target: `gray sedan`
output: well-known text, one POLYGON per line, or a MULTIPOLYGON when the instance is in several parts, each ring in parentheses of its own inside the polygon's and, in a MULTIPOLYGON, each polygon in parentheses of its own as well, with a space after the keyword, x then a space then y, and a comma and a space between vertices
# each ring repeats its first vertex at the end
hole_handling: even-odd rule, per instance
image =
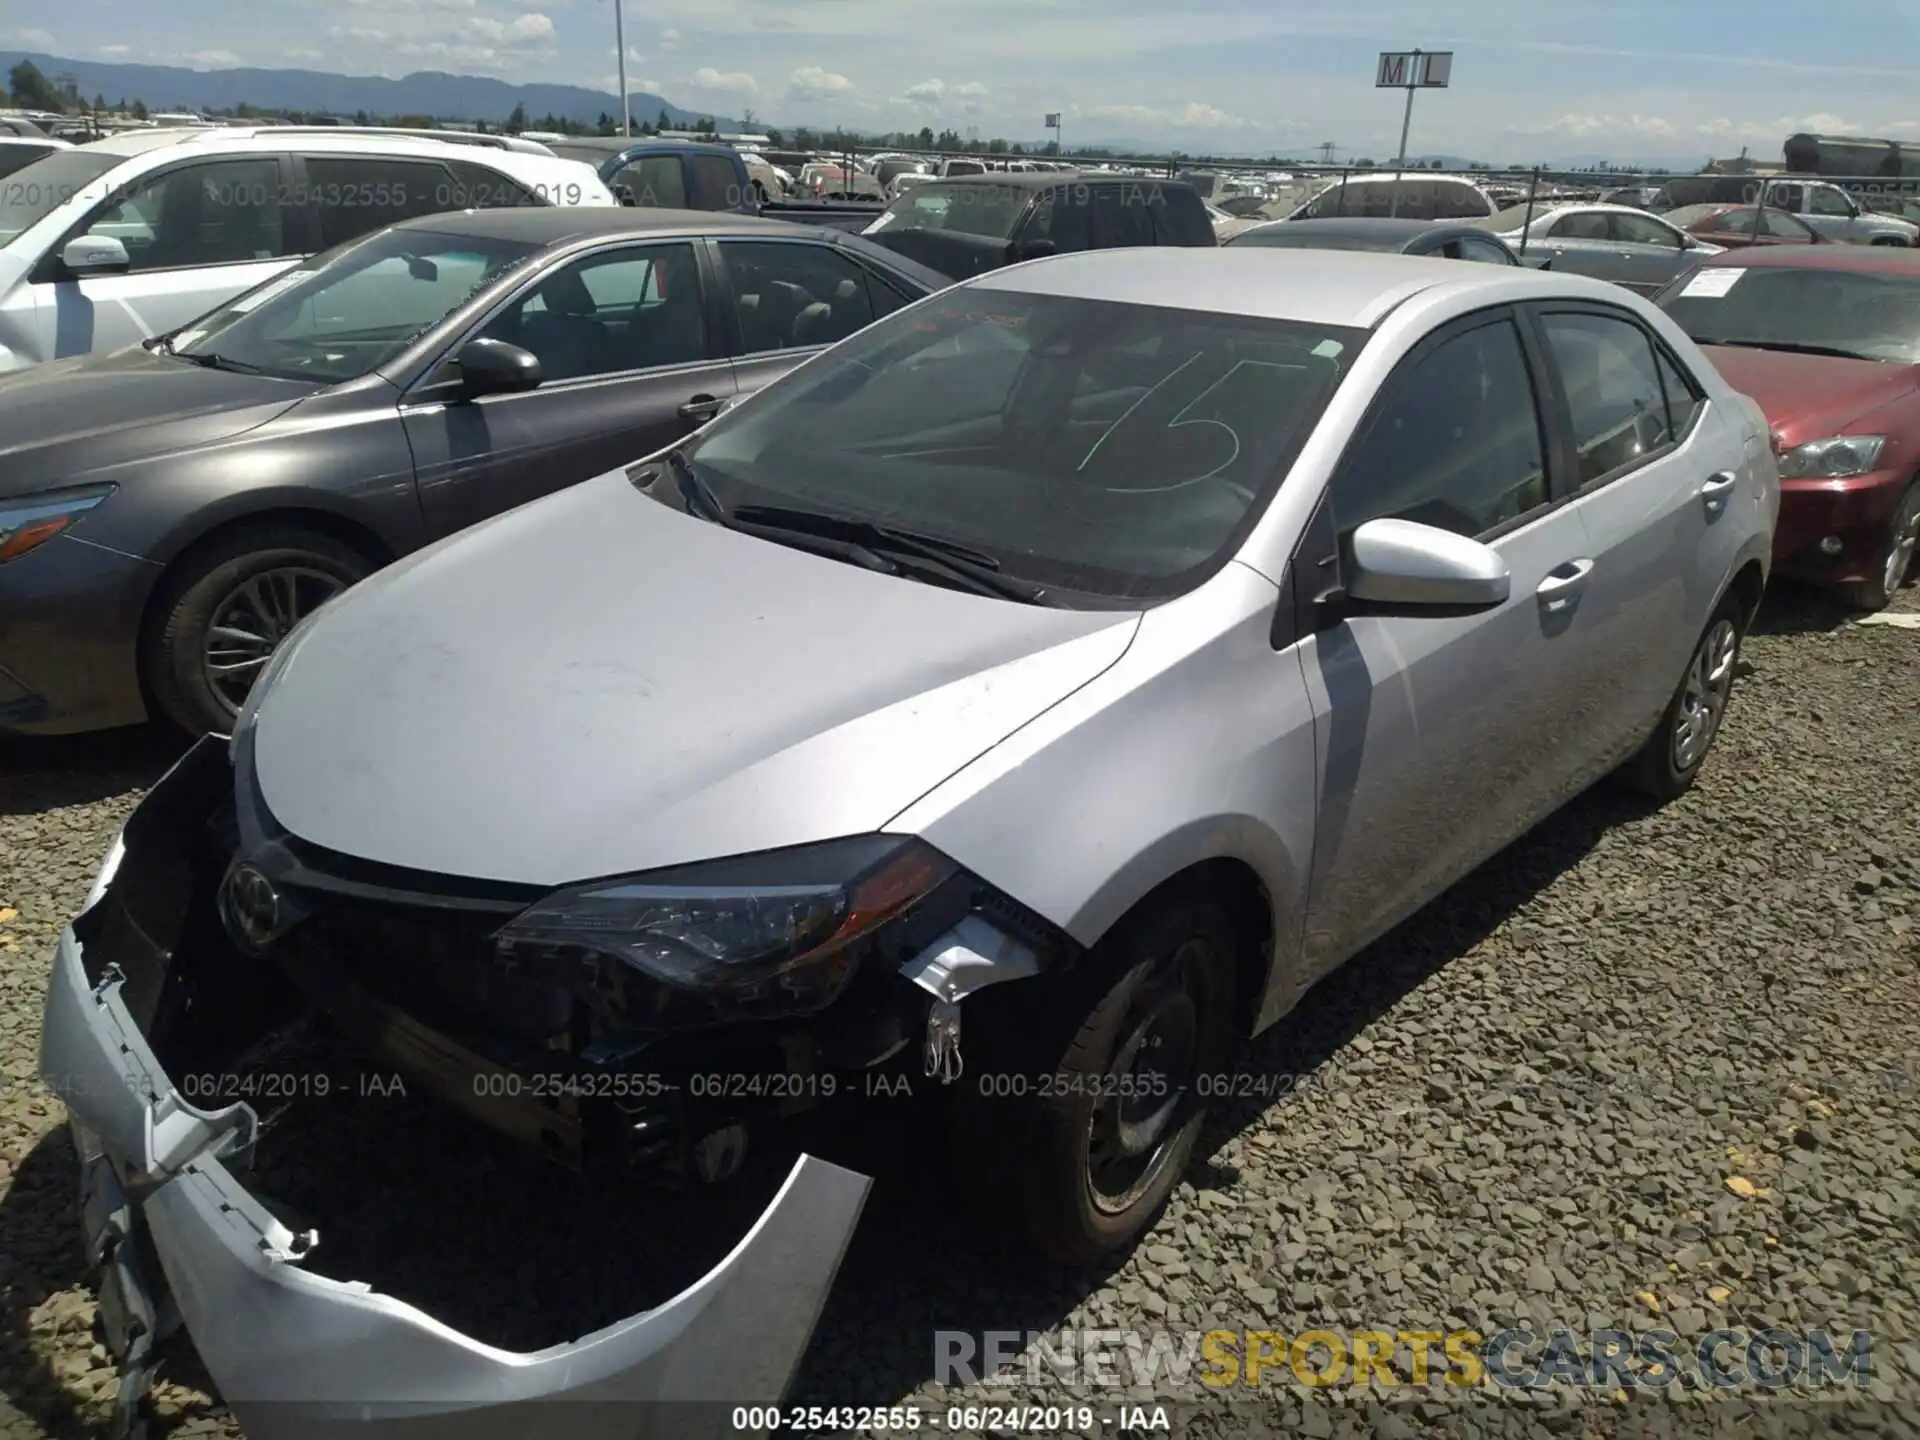
POLYGON ((1556 272, 1586 275, 1615 283, 1642 294, 1654 294, 1682 272, 1722 248, 1692 237, 1655 216, 1627 206, 1592 203, 1516 205, 1475 224, 1495 234, 1529 257, 1545 255, 1556 272))
POLYGON ((338 248, 268 282, 181 331, 120 352, 56 362, 0 377, 0 729, 50 733, 137 723, 156 711, 193 732, 225 730, 280 639, 311 609, 378 567, 435 539, 684 437, 723 407, 874 320, 949 282, 906 258, 838 230, 725 215, 662 210, 518 207, 422 217, 338 248))
MULTIPOLYGON (((1270 247, 1357 250, 1472 261, 1513 267, 1527 263, 1502 239, 1466 222, 1372 217, 1337 218, 1269 221, 1221 237, 1221 244, 1237 247, 1270 247)), ((1535 268, 1548 268, 1544 256, 1534 258, 1535 268)))
POLYGON ((905 1079, 938 1102, 958 1189, 1041 1252, 1084 1265, 1130 1245, 1180 1180, 1242 1041, 1271 1027, 1322 977, 1587 786, 1618 769, 1659 800, 1690 787, 1718 731, 1768 565, 1780 487, 1765 420, 1664 313, 1613 286, 1521 268, 1329 251, 1146 247, 1076 253, 994 271, 880 321, 671 447, 501 517, 374 576, 309 618, 272 659, 224 746, 208 739, 145 800, 55 956, 43 1072, 82 1126, 95 1256, 123 1226, 127 1293, 164 1307, 169 1286, 206 1365, 255 1440, 386 1432, 431 1408, 484 1440, 517 1418, 530 1434, 685 1436, 681 1415, 552 1401, 687 1398, 730 1378, 732 1399, 771 1400, 858 1210, 858 1180, 803 1162, 740 1262, 660 1310, 527 1357, 490 1350, 376 1288, 318 1272, 236 1169, 256 1127, 248 1104, 203 1112, 190 1094, 251 1095, 232 1059, 305 1006, 429 1094, 558 1160, 603 1175, 666 1164, 693 1183, 723 1181, 750 1146, 780 1156, 787 1114, 819 1103, 894 1104, 905 1079), (731 1324, 758 1365, 732 1378, 714 1366, 731 1324))

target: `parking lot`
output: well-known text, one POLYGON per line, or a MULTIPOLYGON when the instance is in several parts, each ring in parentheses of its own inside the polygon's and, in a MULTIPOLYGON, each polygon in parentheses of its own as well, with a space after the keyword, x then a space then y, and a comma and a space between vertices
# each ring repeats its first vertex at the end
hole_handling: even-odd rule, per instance
MULTIPOLYGON (((1872 1382, 1833 1409, 1770 1399, 1763 1415, 1792 1433, 1910 1433, 1920 1375, 1920 1060, 1920 744, 1920 629, 1860 624, 1819 592, 1778 585, 1765 603, 1725 732, 1696 789, 1657 814, 1604 789, 1585 795, 1330 979, 1260 1044, 1168 1212, 1118 1269, 1093 1277, 1048 1269, 979 1232, 897 1140, 928 1118, 910 1101, 832 1145, 879 1180, 791 1400, 839 1407, 952 1401, 936 1382, 934 1332, 1364 1328, 1670 1327, 1681 1335, 1776 1325, 1872 1332, 1872 1382)), ((582 1195, 553 1171, 398 1098, 342 1099, 284 1121, 281 1139, 338 1232, 322 1231, 322 1270, 368 1274, 494 1344, 530 1349, 602 1324, 683 1280, 705 1233, 685 1209, 582 1195), (373 1103, 392 1108, 394 1124, 353 1123, 373 1103)), ((75 911, 121 818, 170 759, 170 741, 143 731, 4 744, 0 758, 0 1431, 26 1436, 103 1434, 115 1375, 89 1333, 93 1306, 75 1221, 76 1166, 57 1102, 34 1079, 39 1014, 55 930, 75 911)), ((1694 1391, 1510 1393, 1496 1409, 1486 1391, 1326 1388, 1332 1414, 1280 1387, 1220 1392, 1189 1382, 1171 1398, 1217 1413, 1216 1430, 1315 1434, 1522 1433, 1703 1433, 1694 1391)), ((234 1433, 190 1372, 177 1367, 158 1397, 168 1434, 234 1433)), ((1744 1401, 1715 1399, 1713 1413, 1738 1433, 1761 1433, 1744 1401)), ((965 1393, 1006 1404, 1034 1392, 981 1386, 965 1393)), ((1893 612, 1920 618, 1920 592, 1907 591, 1893 612)))

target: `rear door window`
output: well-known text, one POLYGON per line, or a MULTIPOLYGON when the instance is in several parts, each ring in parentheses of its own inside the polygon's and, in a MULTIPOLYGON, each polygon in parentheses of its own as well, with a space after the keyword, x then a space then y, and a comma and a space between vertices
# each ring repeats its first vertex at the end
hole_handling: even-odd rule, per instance
POLYGON ((609 186, 622 204, 647 208, 687 209, 688 198, 679 156, 672 155, 650 155, 631 161, 617 172, 609 186))
POLYGON ((723 156, 698 154, 684 157, 689 207, 697 210, 718 211, 738 209, 745 200, 739 174, 733 163, 723 156))
POLYGON ((500 173, 480 164, 469 162, 455 162, 453 166, 464 202, 463 208, 494 208, 543 205, 547 202, 526 187, 500 173))
POLYGON ((722 240, 717 243, 732 293, 742 337, 743 355, 832 344, 872 323, 876 314, 865 269, 826 245, 802 241, 760 240, 722 240))
POLYGON ((1114 248, 1153 245, 1156 240, 1149 206, 1160 197, 1156 186, 1143 185, 1100 185, 1091 188, 1092 242, 1095 248, 1114 248))
POLYGON ((321 249, 326 249, 404 220, 456 208, 462 189, 448 167, 436 162, 373 156, 307 156, 305 195, 317 216, 321 249))

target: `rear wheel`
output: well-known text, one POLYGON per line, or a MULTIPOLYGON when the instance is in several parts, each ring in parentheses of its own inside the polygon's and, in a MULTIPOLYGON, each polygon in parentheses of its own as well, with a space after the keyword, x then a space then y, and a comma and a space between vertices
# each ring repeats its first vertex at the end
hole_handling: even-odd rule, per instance
POLYGON ((1737 593, 1724 597, 1695 647, 1684 676, 1653 734, 1620 773, 1623 781, 1663 802, 1675 799, 1691 787, 1721 727, 1731 697, 1741 642, 1751 617, 1746 603, 1737 593))
POLYGON ((294 525, 268 525, 224 535, 184 561, 156 602, 143 649, 143 671, 157 706, 168 720, 192 734, 227 733, 253 682, 283 638, 301 619, 376 568, 366 556, 330 536, 294 525))
POLYGON ((1072 1264, 1089 1264, 1129 1244, 1153 1221, 1188 1164, 1205 1115, 1204 1081, 1231 1063, 1235 932, 1225 910, 1205 898, 1156 904, 1095 950, 1084 970, 1049 995, 1042 981, 1009 985, 994 1019, 1011 1028, 988 1040, 955 1101, 952 1154, 958 1179, 977 1207, 1047 1256, 1072 1264), (1029 988, 1042 1013, 1016 1018, 1019 992, 1029 988))
POLYGON ((1888 530, 1877 576, 1841 586, 1842 597, 1855 608, 1870 612, 1884 609, 1908 580, 1914 578, 1916 550, 1920 550, 1920 479, 1908 488, 1897 508, 1888 530))

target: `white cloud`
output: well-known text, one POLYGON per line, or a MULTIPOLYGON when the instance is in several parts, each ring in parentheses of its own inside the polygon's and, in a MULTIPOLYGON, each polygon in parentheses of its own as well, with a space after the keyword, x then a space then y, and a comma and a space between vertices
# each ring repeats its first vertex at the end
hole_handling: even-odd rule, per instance
POLYGON ((658 44, 661 49, 671 51, 681 49, 685 43, 685 38, 682 32, 676 28, 669 27, 661 31, 658 40, 658 44))
POLYGON ((103 56, 114 57, 123 56, 131 53, 131 47, 124 44, 110 44, 98 47, 97 53, 103 56))
MULTIPOLYGON (((626 60, 629 65, 643 63, 647 57, 636 47, 629 44, 626 48, 626 60)), ((609 46, 606 52, 609 56, 617 58, 619 54, 617 47, 609 46)))
POLYGON ((1234 130, 1252 128, 1256 122, 1233 114, 1205 102, 1189 102, 1171 107, 1158 107, 1135 104, 1069 108, 1076 117, 1099 122, 1181 130, 1234 130))
POLYGON ((981 114, 989 92, 986 86, 977 82, 950 83, 939 78, 932 78, 909 86, 893 99, 891 103, 911 106, 932 112, 955 110, 971 114, 981 114))
POLYGON ((1544 135, 1572 139, 1615 138, 1656 139, 1675 139, 1680 133, 1680 128, 1672 121, 1658 116, 1568 113, 1560 115, 1542 125, 1514 127, 1511 133, 1523 135, 1544 135))
POLYGON ((374 45, 385 44, 393 39, 390 32, 376 28, 356 26, 341 26, 337 25, 329 28, 328 34, 333 38, 374 45))
POLYGON ((758 92, 758 83, 751 74, 744 72, 721 72, 711 67, 701 67, 693 72, 686 82, 689 88, 705 93, 735 95, 751 95, 758 92))
POLYGON ((242 64, 240 57, 230 50, 220 49, 183 52, 178 58, 192 65, 207 68, 229 68, 242 64))
POLYGON ((786 93, 792 103, 820 102, 846 98, 853 88, 853 82, 843 75, 810 65, 793 70, 786 93))
POLYGON ((40 51, 48 51, 56 45, 55 37, 47 30, 35 27, 23 27, 0 32, 0 37, 18 45, 40 51))
POLYGON ((476 16, 464 22, 464 33, 480 41, 519 47, 546 47, 553 43, 556 29, 550 17, 540 12, 532 12, 504 22, 489 16, 476 16))

